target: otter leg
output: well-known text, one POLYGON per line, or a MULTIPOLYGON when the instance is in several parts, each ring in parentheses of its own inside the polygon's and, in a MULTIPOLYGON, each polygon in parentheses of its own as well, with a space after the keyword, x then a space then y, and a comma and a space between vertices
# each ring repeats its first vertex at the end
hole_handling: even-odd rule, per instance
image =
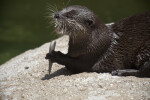
POLYGON ((138 76, 139 72, 139 70, 131 69, 124 69, 122 70, 116 70, 111 72, 112 75, 123 76, 138 76))
POLYGON ((69 70, 74 73, 77 73, 87 71, 89 72, 90 68, 90 65, 87 65, 87 61, 83 60, 85 58, 75 57, 71 57, 67 54, 64 54, 58 51, 59 52, 53 51, 52 53, 48 53, 45 58, 47 59, 51 59, 52 62, 55 62, 62 65, 66 65, 64 66, 69 70))
POLYGON ((64 54, 59 51, 52 51, 52 53, 48 53, 45 58, 46 59, 51 59, 51 61, 55 63, 55 62, 62 65, 65 65, 67 69, 75 73, 82 72, 88 70, 87 67, 84 71, 83 69, 85 68, 81 67, 79 66, 84 64, 82 64, 82 60, 80 60, 80 59, 75 57, 71 57, 66 54, 64 54))
POLYGON ((52 53, 47 53, 46 57, 44 58, 47 59, 51 59, 52 62, 55 62, 62 65, 71 65, 75 60, 74 59, 76 58, 72 58, 68 56, 67 55, 62 53, 59 51, 52 51, 52 53))
POLYGON ((139 70, 131 69, 130 69, 116 70, 111 72, 112 75, 125 76, 131 76, 144 77, 150 77, 150 60, 146 62, 140 67, 140 69, 139 70))

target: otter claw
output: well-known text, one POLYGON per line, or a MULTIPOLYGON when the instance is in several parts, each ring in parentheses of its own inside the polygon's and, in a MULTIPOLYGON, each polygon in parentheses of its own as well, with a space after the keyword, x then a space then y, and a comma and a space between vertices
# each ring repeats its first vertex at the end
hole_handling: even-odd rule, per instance
POLYGON ((118 70, 114 71, 111 72, 112 76, 123 76, 121 72, 118 70))

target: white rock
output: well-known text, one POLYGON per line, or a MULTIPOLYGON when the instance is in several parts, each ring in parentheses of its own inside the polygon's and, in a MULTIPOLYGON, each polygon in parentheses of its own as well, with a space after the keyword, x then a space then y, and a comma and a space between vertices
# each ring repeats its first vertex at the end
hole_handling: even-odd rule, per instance
MULTIPOLYGON (((11 60, 0 66, 0 100, 8 100, 6 99, 15 100, 130 100, 132 99, 137 100, 141 100, 150 99, 150 78, 125 77, 111 76, 110 74, 106 73, 83 73, 72 75, 69 74, 71 73, 67 70, 63 68, 65 67, 57 64, 54 64, 52 68, 52 72, 50 76, 46 75, 47 73, 48 75, 48 61, 44 59, 46 54, 47 52, 48 54, 49 47, 49 43, 46 43, 40 47, 32 50, 29 50, 22 54, 16 57, 11 59, 11 60)), ((56 40, 56 50, 62 51, 63 53, 67 53, 68 36, 64 36, 56 40)))

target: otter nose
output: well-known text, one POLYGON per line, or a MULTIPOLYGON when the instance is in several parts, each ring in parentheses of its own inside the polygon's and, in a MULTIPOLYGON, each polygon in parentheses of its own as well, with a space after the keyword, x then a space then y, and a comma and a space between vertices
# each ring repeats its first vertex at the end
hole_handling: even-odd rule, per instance
POLYGON ((58 13, 54 15, 54 18, 60 18, 59 14, 58 13))

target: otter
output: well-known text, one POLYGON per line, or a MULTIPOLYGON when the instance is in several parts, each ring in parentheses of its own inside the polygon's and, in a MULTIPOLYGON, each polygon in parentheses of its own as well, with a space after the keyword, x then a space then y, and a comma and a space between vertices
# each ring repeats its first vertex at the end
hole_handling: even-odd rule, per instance
POLYGON ((55 12, 53 16, 55 23, 56 33, 62 34, 69 35, 69 44, 68 53, 64 54, 59 51, 52 51, 52 53, 47 53, 45 58, 57 63, 63 65, 69 70, 74 73, 87 72, 96 72, 100 73, 107 72, 113 75, 128 76, 132 75, 142 77, 150 77, 150 12, 146 12, 141 14, 137 14, 114 23, 114 24, 107 26, 102 22, 96 14, 84 6, 74 5, 75 6, 70 6, 58 12, 55 12))

